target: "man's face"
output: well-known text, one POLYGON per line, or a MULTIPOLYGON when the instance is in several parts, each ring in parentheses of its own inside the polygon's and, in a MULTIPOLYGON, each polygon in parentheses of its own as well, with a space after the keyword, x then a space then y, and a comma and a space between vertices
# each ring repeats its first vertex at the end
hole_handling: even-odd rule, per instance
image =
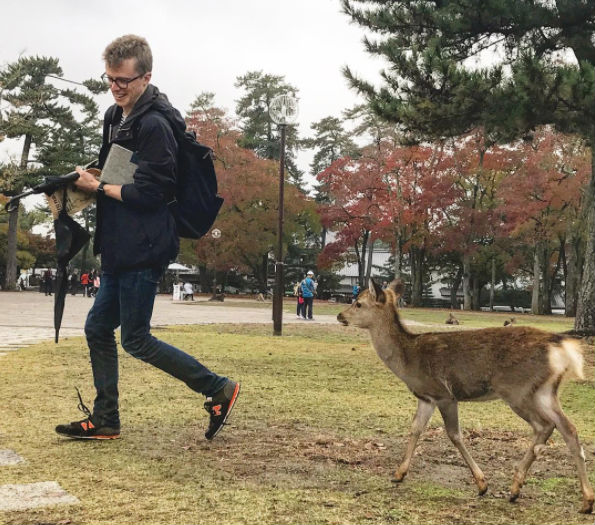
MULTIPOLYGON (((110 89, 117 105, 123 108, 124 113, 128 116, 137 101, 143 93, 150 81, 151 77, 151 71, 138 78, 129 82, 127 88, 121 88, 114 81, 111 85, 110 89)), ((110 78, 131 79, 137 77, 139 74, 136 69, 136 58, 129 58, 122 61, 118 67, 111 68, 106 64, 106 73, 110 78)))

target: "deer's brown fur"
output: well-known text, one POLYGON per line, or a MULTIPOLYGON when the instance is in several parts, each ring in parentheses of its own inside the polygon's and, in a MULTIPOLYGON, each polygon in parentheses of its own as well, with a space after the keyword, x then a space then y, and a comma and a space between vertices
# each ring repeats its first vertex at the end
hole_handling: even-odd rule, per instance
POLYGON ((353 304, 338 315, 338 320, 344 324, 351 324, 369 330, 374 348, 387 367, 401 379, 418 399, 418 406, 405 455, 394 476, 395 481, 402 481, 407 472, 419 437, 437 406, 441 413, 449 437, 460 452, 471 470, 481 495, 486 492, 487 486, 484 475, 472 458, 463 443, 458 421, 458 401, 485 401, 501 398, 522 418, 532 426, 534 433, 533 443, 517 466, 513 479, 510 498, 514 502, 519 494, 529 468, 555 428, 561 433, 576 464, 583 497, 582 513, 591 513, 593 508, 594 493, 587 477, 584 455, 574 426, 563 412, 557 397, 557 391, 563 377, 570 373, 582 378, 582 354, 579 344, 572 339, 528 327, 492 328, 460 332, 412 334, 401 323, 397 310, 398 300, 403 290, 403 283, 395 280, 385 291, 371 280, 369 289, 363 292, 353 304))

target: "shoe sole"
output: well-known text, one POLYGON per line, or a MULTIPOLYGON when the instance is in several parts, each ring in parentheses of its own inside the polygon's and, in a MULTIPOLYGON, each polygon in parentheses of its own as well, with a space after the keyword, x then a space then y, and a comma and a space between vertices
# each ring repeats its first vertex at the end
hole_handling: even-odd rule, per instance
POLYGON ((106 435, 84 436, 74 436, 58 433, 59 436, 69 439, 80 440, 112 440, 120 438, 120 434, 116 435, 106 435))
POLYGON ((240 391, 240 384, 238 381, 234 390, 227 413, 222 423, 215 433, 209 438, 206 439, 210 441, 214 439, 217 435, 223 428, 231 413, 239 395, 240 391))

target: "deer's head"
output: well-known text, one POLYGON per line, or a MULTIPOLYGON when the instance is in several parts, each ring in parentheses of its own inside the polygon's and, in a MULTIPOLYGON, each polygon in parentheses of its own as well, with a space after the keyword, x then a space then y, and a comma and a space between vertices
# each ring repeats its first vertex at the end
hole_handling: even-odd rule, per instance
POLYGON ((338 314, 337 320, 345 325, 353 325, 362 328, 369 328, 382 319, 386 318, 385 314, 388 310, 392 315, 396 310, 397 301, 402 294, 404 289, 404 283, 399 279, 393 281, 385 291, 372 279, 370 279, 368 290, 363 291, 357 299, 350 307, 338 314))

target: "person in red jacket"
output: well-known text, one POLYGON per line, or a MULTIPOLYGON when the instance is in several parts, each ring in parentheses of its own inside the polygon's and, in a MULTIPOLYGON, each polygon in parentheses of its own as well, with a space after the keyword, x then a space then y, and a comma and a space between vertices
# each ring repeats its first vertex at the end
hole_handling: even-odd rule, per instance
POLYGON ((88 296, 89 278, 89 274, 85 272, 81 276, 81 283, 83 291, 83 296, 88 296))

